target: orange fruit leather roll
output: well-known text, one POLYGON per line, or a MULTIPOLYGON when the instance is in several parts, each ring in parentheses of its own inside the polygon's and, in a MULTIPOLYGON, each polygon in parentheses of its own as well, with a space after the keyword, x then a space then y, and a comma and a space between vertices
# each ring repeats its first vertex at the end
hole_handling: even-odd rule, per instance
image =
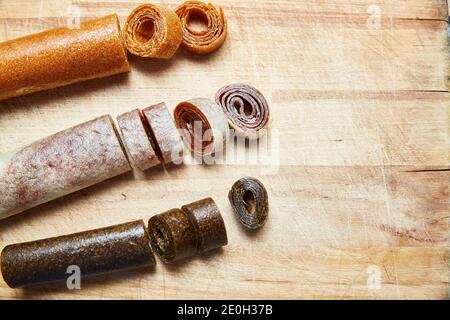
POLYGON ((227 33, 227 22, 223 12, 222 8, 216 8, 213 4, 209 3, 207 4, 200 1, 193 0, 191 1, 187 1, 180 5, 175 10, 180 19, 182 24, 183 38, 182 46, 189 51, 201 55, 206 55, 220 48, 226 39, 227 33), (194 19, 202 21, 206 23, 206 28, 200 29, 191 25, 191 23, 194 19))
POLYGON ((6 99, 39 91, 58 87, 86 80, 104 77, 130 71, 127 56, 127 52, 121 36, 118 18, 116 14, 80 23, 80 28, 59 28, 0 43, 0 100, 6 99))
POLYGON ((157 6, 150 4, 143 4, 133 10, 128 17, 124 27, 123 34, 128 51, 136 56, 168 59, 172 57, 178 49, 182 40, 182 34, 181 23, 177 15, 174 11, 167 8, 157 6))

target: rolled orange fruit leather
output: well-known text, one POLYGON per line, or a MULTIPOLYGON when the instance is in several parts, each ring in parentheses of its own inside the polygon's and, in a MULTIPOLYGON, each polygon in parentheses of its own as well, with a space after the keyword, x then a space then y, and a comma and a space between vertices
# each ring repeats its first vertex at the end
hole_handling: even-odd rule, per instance
POLYGON ((126 46, 129 52, 137 56, 146 57, 168 59, 172 57, 178 49, 182 41, 183 36, 181 23, 176 13, 170 9, 150 4, 143 4, 133 10, 128 17, 123 30, 124 37, 126 46))
POLYGON ((80 28, 59 28, 0 43, 0 100, 58 87, 86 80, 104 77, 130 71, 127 56, 127 52, 122 39, 118 18, 115 14, 81 23, 80 28))
POLYGON ((189 51, 201 55, 205 55, 217 50, 222 46, 227 36, 227 21, 223 12, 222 8, 218 8, 214 5, 210 3, 206 3, 195 0, 188 0, 176 8, 175 11, 181 20, 183 36, 182 46, 189 51), (206 28, 203 30, 199 30, 191 26, 191 21, 195 19, 200 20, 206 24, 206 28))

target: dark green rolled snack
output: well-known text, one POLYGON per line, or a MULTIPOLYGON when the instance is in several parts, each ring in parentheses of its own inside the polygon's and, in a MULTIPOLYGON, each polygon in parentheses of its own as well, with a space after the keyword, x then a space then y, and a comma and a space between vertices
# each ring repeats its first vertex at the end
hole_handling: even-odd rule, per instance
POLYGON ((227 245, 228 241, 224 221, 218 208, 213 199, 208 198, 183 206, 182 210, 188 214, 190 220, 196 231, 198 241, 197 246, 198 252, 201 253, 227 245))
POLYGON ((27 286, 35 284, 66 279, 70 275, 66 274, 67 268, 74 265, 78 266, 83 276, 145 266, 151 266, 156 263, 151 249, 147 231, 143 221, 136 221, 105 228, 30 242, 6 246, 1 253, 1 272, 6 283, 12 288, 27 286))
POLYGON ((267 219, 269 209, 267 192, 263 184, 257 179, 250 177, 245 177, 235 182, 230 191, 228 197, 233 209, 240 221, 246 228, 253 229, 261 228, 265 223, 267 219))
POLYGON ((157 215, 151 218, 148 225, 149 233, 153 249, 154 249, 163 262, 171 262, 195 255, 197 252, 197 239, 196 232, 186 213, 179 209, 173 209, 157 215))

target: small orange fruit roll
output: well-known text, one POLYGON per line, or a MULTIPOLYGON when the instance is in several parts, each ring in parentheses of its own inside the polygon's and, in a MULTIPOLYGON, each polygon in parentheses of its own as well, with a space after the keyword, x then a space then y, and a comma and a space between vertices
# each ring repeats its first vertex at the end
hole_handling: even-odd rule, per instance
POLYGON ((207 4, 200 1, 192 0, 185 2, 177 7, 175 10, 181 21, 182 26, 183 38, 182 46, 187 49, 187 50, 200 55, 206 55, 220 48, 226 39, 227 33, 227 22, 223 12, 222 8, 218 8, 214 5, 210 3, 207 4), (199 29, 199 23, 194 22, 200 22, 204 25, 199 29))
POLYGON ((178 49, 181 43, 183 37, 181 23, 176 13, 170 9, 150 4, 143 4, 133 10, 128 17, 123 30, 123 35, 127 49, 131 53, 137 56, 168 59, 172 57, 178 49))

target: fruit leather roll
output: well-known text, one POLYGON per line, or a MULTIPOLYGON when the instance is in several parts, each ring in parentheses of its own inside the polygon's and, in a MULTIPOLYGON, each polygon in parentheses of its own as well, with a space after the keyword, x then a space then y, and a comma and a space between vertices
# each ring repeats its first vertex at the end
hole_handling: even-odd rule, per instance
POLYGON ((86 80, 103 77, 130 71, 127 56, 127 51, 122 40, 118 18, 116 14, 80 23, 80 28, 59 28, 28 36, 0 43, 0 100, 66 85, 86 80))
POLYGON ((175 10, 181 21, 182 26, 183 38, 182 44, 187 50, 200 55, 206 55, 220 48, 224 42, 227 36, 227 21, 223 12, 222 8, 217 8, 212 4, 194 0, 189 0, 178 6, 175 10), (202 29, 200 29, 191 25, 192 20, 203 21, 206 26, 202 29))
POLYGON ((6 246, 1 253, 1 273, 8 286, 14 288, 52 281, 63 280, 71 275, 66 273, 69 267, 75 266, 79 267, 80 275, 83 276, 145 266, 152 266, 156 264, 149 242, 148 232, 142 220, 105 228, 52 238, 6 246))
POLYGON ((123 114, 117 117, 117 121, 122 135, 121 135, 124 146, 128 153, 131 165, 136 168, 142 171, 144 171, 159 164, 160 163, 150 136, 150 129, 146 127, 139 109, 136 109, 123 114))
POLYGON ((209 155, 215 152, 221 152, 228 137, 229 133, 229 128, 228 121, 220 106, 215 102, 209 99, 202 98, 198 98, 183 102, 177 106, 174 112, 174 116, 176 125, 181 131, 184 137, 184 141, 187 146, 193 153, 201 156, 205 155, 209 155))
POLYGON ((30 208, 84 188, 131 170, 129 163, 117 134, 112 118, 108 116, 103 116, 47 137, 17 151, 0 158, 0 219, 19 213, 30 208))
POLYGON ((172 262, 195 255, 197 252, 197 236, 196 231, 191 223, 187 214, 179 209, 173 209, 157 215, 151 218, 148 223, 149 235, 153 248, 162 261, 166 262, 172 262))
POLYGON ((146 3, 141 5, 134 9, 125 22, 123 33, 125 43, 129 52, 137 56, 143 57, 168 59, 172 57, 178 49, 181 43, 183 35, 180 20, 175 12, 170 9, 146 3))
POLYGON ((227 232, 223 218, 214 200, 210 198, 207 198, 184 206, 180 209, 173 209, 152 217, 149 221, 148 226, 149 235, 152 246, 156 253, 164 263, 169 263, 219 248, 228 244, 227 232))
POLYGON ((249 85, 240 83, 235 83, 221 88, 216 94, 216 102, 221 106, 223 111, 228 119, 230 126, 234 129, 236 133, 249 139, 257 139, 266 134, 270 121, 270 112, 268 102, 259 90, 249 85))
POLYGON ((160 103, 144 109, 142 111, 143 116, 149 129, 157 151, 161 158, 161 162, 165 164, 173 163, 178 164, 182 163, 183 143, 179 133, 171 116, 165 104, 166 103, 160 103))
POLYGON ((208 198, 183 206, 181 208, 188 216, 197 234, 197 245, 198 253, 202 253, 219 248, 228 244, 227 234, 225 224, 219 209, 212 198, 208 198))

